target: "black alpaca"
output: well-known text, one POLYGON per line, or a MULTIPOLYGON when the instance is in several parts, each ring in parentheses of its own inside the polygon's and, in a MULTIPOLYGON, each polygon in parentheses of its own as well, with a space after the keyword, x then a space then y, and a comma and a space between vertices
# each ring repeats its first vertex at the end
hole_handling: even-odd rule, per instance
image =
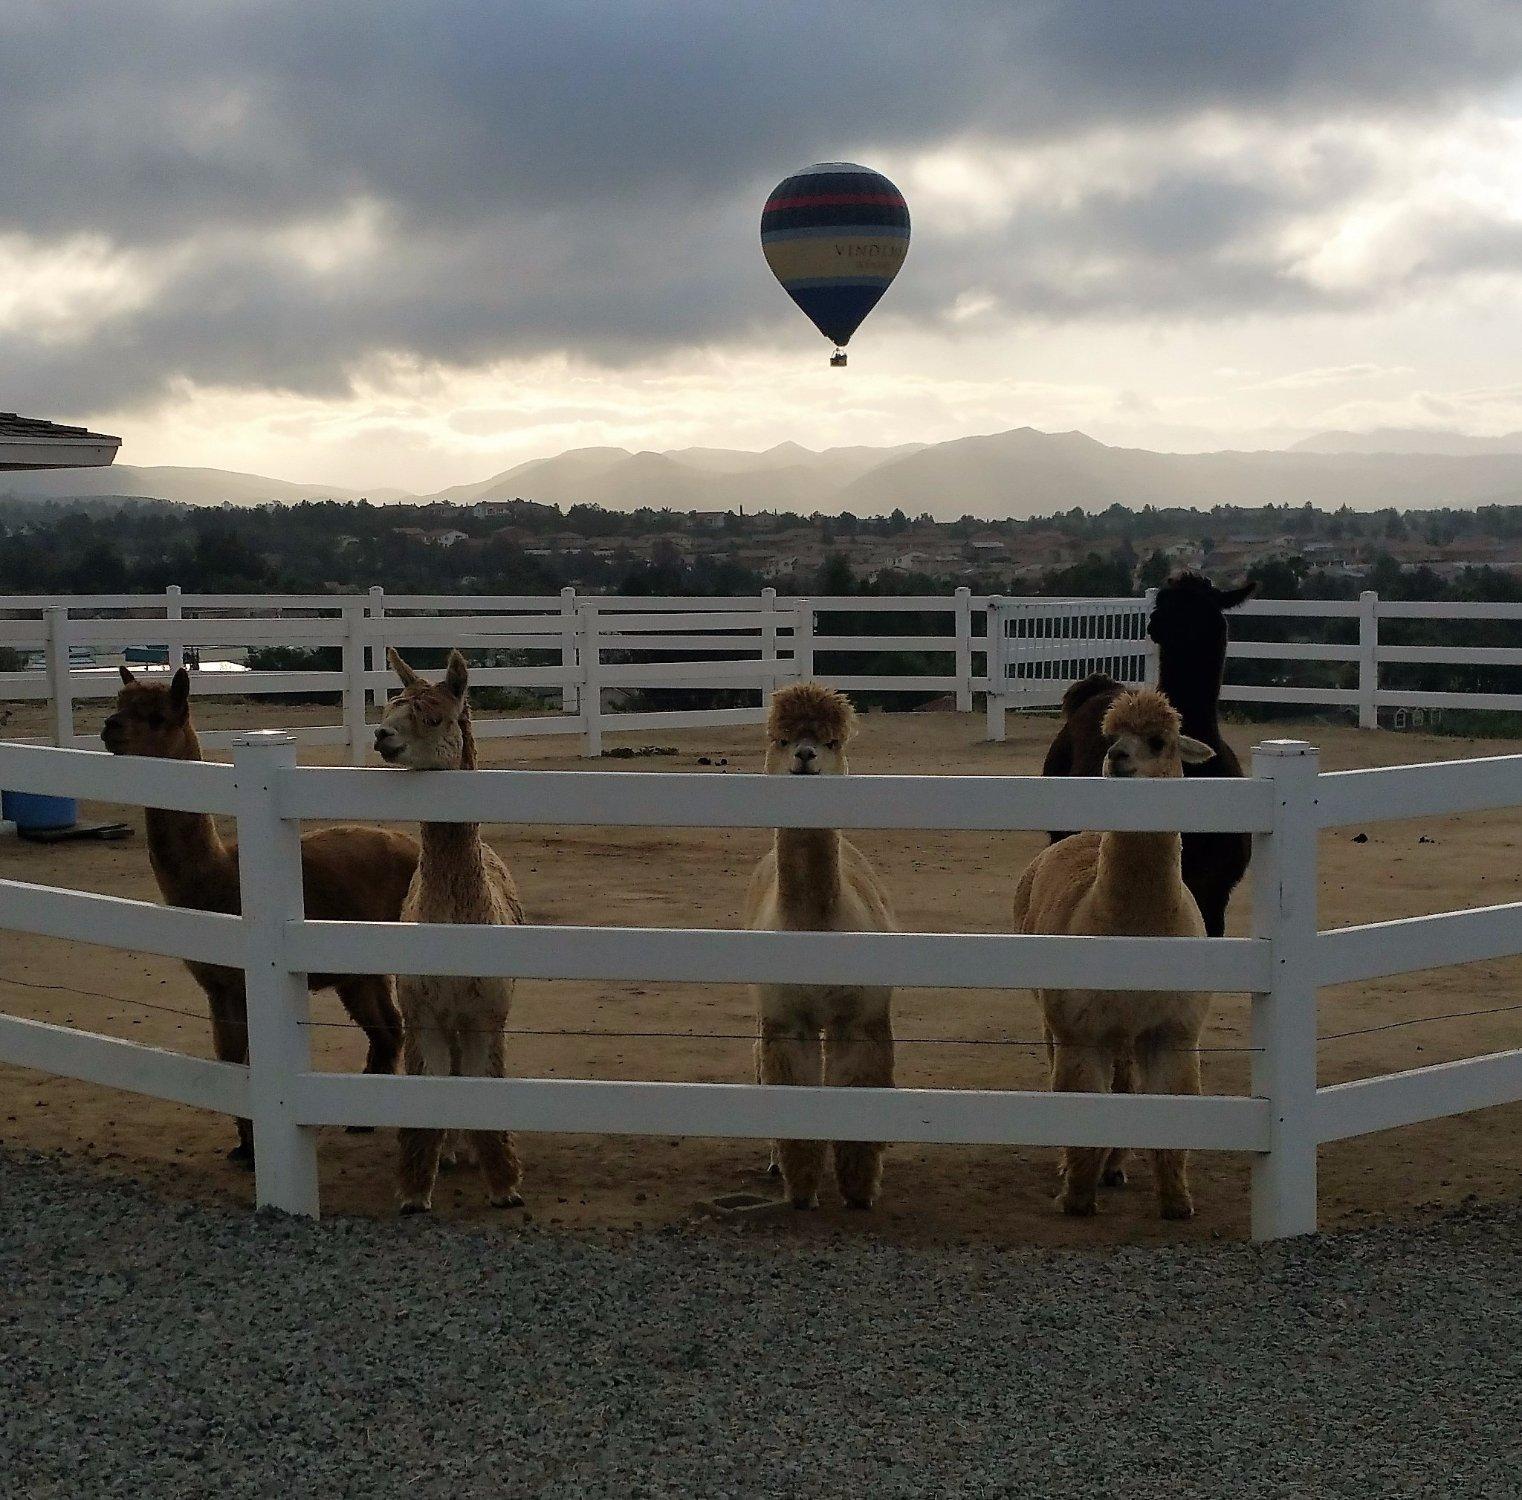
MULTIPOLYGON (((1208 762, 1184 766, 1186 777, 1242 777, 1241 762, 1219 732, 1218 709, 1228 638, 1225 612, 1240 605, 1255 591, 1255 583, 1220 591, 1201 575, 1183 571, 1159 590, 1147 633, 1159 648, 1159 687, 1181 714, 1184 733, 1209 745, 1216 753, 1208 762)), ((1111 701, 1124 687, 1102 672, 1072 684, 1062 699, 1063 722, 1045 757, 1043 776, 1100 776, 1108 743, 1100 728, 1111 701)), ((1251 854, 1251 837, 1244 833, 1184 833, 1182 840, 1182 879, 1196 899, 1209 936, 1224 936, 1226 911, 1232 891, 1246 872, 1251 854)), ((1068 834, 1052 833, 1053 842, 1068 834)))

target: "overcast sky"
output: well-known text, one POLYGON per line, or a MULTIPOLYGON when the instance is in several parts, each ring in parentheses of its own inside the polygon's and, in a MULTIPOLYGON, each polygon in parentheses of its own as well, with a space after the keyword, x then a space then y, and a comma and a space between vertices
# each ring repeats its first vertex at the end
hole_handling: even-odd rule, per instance
POLYGON ((690 3, 123 0, 0 6, 0 407, 120 431, 123 462, 203 464, 334 483, 433 489, 570 447, 878 443, 939 439, 1027 424, 1151 447, 1273 446, 1319 427, 1425 426, 1495 434, 1522 425, 1522 6, 1502 0, 1162 0, 690 3), (889 174, 909 198, 915 235, 904 272, 855 340, 845 372, 766 271, 756 232, 765 193, 788 172, 820 159, 860 160, 889 174))

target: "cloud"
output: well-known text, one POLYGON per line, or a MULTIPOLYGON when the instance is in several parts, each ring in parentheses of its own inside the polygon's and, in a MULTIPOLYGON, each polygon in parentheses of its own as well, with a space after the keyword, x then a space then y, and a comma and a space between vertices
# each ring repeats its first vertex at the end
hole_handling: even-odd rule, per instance
POLYGON ((756 347, 807 335, 761 266, 754 230, 765 189, 799 163, 839 155, 863 156, 901 175, 916 212, 916 247, 881 315, 960 338, 1006 322, 1194 318, 1360 305, 1458 277, 1512 275, 1522 263, 1522 235, 1505 194, 1487 191, 1511 141, 1487 124, 1486 102, 1522 68, 1522 17, 1511 4, 1445 0, 1391 6, 1383 0, 1113 0, 941 5, 835 0, 738 7, 683 3, 325 3, 122 0, 108 7, 9 7, 0 18, 0 88, 7 128, 0 164, 0 264, 57 267, 33 317, 0 308, 0 354, 14 389, 62 413, 149 405, 188 385, 338 399, 392 363, 464 369, 570 353, 625 369, 669 350, 756 347))

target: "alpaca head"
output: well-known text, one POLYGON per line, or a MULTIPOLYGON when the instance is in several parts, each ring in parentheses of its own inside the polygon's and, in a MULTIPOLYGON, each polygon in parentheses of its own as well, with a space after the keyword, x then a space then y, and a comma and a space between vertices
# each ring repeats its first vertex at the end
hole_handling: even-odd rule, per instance
POLYGON ((168 684, 142 682, 124 665, 119 670, 123 685, 117 696, 115 708, 102 727, 101 738, 107 750, 114 754, 183 759, 200 757, 189 715, 190 683, 188 670, 181 666, 168 684))
POLYGON ((850 701, 838 692, 813 681, 788 685, 775 692, 767 721, 768 740, 765 769, 768 774, 846 774, 845 746, 855 731, 855 713, 850 701))
POLYGON ((1152 689, 1141 689, 1119 695, 1107 710, 1102 731, 1111 741, 1102 769, 1105 777, 1182 778, 1185 764, 1199 764, 1212 758, 1214 751, 1207 745, 1182 733, 1180 715, 1164 695, 1152 689))
POLYGON ((459 769, 466 760, 466 747, 474 744, 469 729, 468 668, 459 651, 451 651, 443 681, 433 685, 415 673, 393 648, 388 648, 387 659, 403 684, 401 691, 389 701, 375 734, 376 752, 389 764, 417 770, 459 769))
POLYGON ((1256 582, 1250 581, 1235 589, 1220 590, 1202 575, 1186 570, 1175 575, 1158 591, 1154 608, 1148 623, 1148 636, 1163 649, 1224 655, 1227 639, 1227 628, 1224 613, 1241 605, 1256 591, 1256 582))

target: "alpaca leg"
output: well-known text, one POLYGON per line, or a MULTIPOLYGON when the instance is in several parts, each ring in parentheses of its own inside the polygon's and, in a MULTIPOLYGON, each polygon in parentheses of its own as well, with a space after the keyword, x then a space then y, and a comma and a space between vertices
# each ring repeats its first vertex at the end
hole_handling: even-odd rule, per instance
MULTIPOLYGON (((824 1079, 825 1085, 844 1086, 892 1087, 894 1083, 894 1048, 890 1017, 886 1012, 870 1020, 825 1030, 824 1079)), ((833 1150, 837 1185, 848 1207, 870 1210, 879 1195, 885 1146, 882 1142, 834 1142, 833 1150)))
MULTIPOLYGON (((474 1131, 469 1134, 479 1165, 486 1182, 489 1201, 493 1207, 522 1207, 523 1200, 518 1190, 522 1175, 521 1165, 511 1136, 505 1131, 474 1131)), ((462 1037, 460 1052, 460 1072, 462 1076, 482 1076, 500 1078, 505 1076, 505 1040, 500 1030, 493 1028, 483 1019, 480 1026, 462 1037)))
MULTIPOLYGON (((1053 1068, 1053 1090, 1061 1092, 1106 1092, 1111 1082, 1115 1061, 1110 1053, 1095 1046, 1070 1043, 1057 1038, 1053 1068)), ((1108 1152, 1106 1148, 1067 1147, 1062 1154, 1062 1188, 1056 1202, 1065 1214, 1088 1217, 1097 1211, 1097 1186, 1108 1152)))
MULTIPOLYGON (((763 1084, 761 1027, 758 1021, 757 1039, 753 1048, 754 1080, 757 1084, 763 1084)), ((776 1141, 771 1141, 768 1146, 768 1159, 765 1175, 769 1177, 778 1177, 781 1173, 780 1163, 776 1141)))
MULTIPOLYGON (((1116 1147, 1108 1150, 1101 1177, 1103 1185, 1111 1187, 1125 1186, 1127 1182, 1127 1166, 1130 1154, 1128 1148, 1116 1147)), ((1112 1076, 1111 1092, 1118 1094, 1128 1094, 1135 1092, 1135 1056, 1129 1051, 1122 1051, 1117 1054, 1112 1076)))
MULTIPOLYGON (((817 1086, 821 1083, 822 1063, 819 1040, 812 1033, 782 1024, 763 1020, 760 1043, 761 1081, 766 1084, 817 1086)), ((826 1151, 826 1142, 781 1140, 775 1144, 786 1194, 796 1209, 817 1208, 819 1183, 822 1177, 826 1151)))
POLYGON ((403 1018, 395 997, 394 979, 387 975, 348 976, 338 981, 335 988, 346 1011, 365 1034, 368 1044, 364 1073, 387 1075, 395 1073, 403 1042, 403 1018))
MULTIPOLYGON (((202 981, 209 1005, 214 1052, 218 1060, 243 1065, 248 1063, 248 1034, 245 990, 240 978, 230 977, 225 980, 202 981)), ((240 1118, 236 1122, 238 1145, 228 1152, 228 1159, 251 1170, 255 1160, 251 1120, 240 1118)))
MULTIPOLYGON (((394 979, 390 975, 372 976, 349 976, 338 981, 335 988, 347 1013, 365 1033, 368 1045, 364 1073, 394 1075, 402 1048, 403 1024, 401 1012, 395 998, 394 979)), ((374 1126, 346 1126, 347 1133, 372 1133, 374 1126)))
MULTIPOLYGON (((406 1215, 430 1209, 444 1132, 434 1129, 403 1128, 398 1130, 398 1190, 400 1211, 406 1215)), ((441 1028, 430 1017, 412 1015, 406 1029, 404 1052, 406 1072, 412 1076, 448 1076, 450 1071, 450 1046, 441 1028)))
MULTIPOLYGON (((1199 1056, 1196 1050, 1196 1037, 1171 1032, 1147 1038, 1138 1049, 1138 1068, 1142 1089, 1147 1093, 1199 1094, 1201 1090, 1199 1056)), ((1193 1216, 1194 1210, 1187 1175, 1188 1153, 1183 1150, 1154 1150, 1152 1154, 1161 1216, 1166 1219, 1186 1219, 1193 1216)))

